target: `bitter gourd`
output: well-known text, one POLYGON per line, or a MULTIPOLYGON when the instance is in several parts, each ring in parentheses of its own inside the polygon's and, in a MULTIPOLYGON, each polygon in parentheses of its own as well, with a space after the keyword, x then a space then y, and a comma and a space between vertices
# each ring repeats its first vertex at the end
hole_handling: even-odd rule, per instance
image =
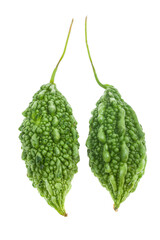
POLYGON ((64 206, 65 197, 71 187, 71 181, 74 175, 77 171, 77 164, 79 160, 79 152, 78 133, 76 129, 77 123, 72 113, 71 107, 64 96, 58 91, 54 82, 54 78, 59 64, 65 53, 71 29, 73 21, 72 21, 63 53, 53 72, 50 83, 41 86, 40 90, 34 94, 33 98, 28 107, 23 113, 25 118, 19 129, 21 132, 19 136, 22 144, 22 158, 25 162, 27 169, 27 176, 32 182, 33 187, 37 188, 41 196, 44 197, 48 204, 56 209, 62 216, 67 216, 64 206))
POLYGON ((105 187, 110 193, 114 202, 114 209, 117 210, 122 202, 128 197, 130 193, 135 191, 138 183, 144 173, 147 159, 146 154, 145 136, 141 126, 138 121, 136 114, 132 108, 122 99, 117 89, 112 86, 107 84, 105 85, 100 82, 97 76, 91 57, 88 45, 87 36, 87 19, 86 17, 85 26, 85 35, 86 45, 89 57, 97 83, 106 90, 104 93, 96 103, 96 107, 93 111, 89 124, 89 134, 86 143, 89 160, 89 164, 93 173, 99 180, 103 187, 105 187))

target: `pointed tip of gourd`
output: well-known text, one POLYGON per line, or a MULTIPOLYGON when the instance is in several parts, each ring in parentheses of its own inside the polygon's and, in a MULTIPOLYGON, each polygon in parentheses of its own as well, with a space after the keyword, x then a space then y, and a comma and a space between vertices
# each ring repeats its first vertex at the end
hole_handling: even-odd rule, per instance
POLYGON ((113 206, 113 210, 114 208, 115 212, 118 212, 118 208, 114 206, 116 205, 114 203, 113 206))
POLYGON ((69 215, 64 211, 58 211, 61 216, 67 217, 69 215))
POLYGON ((66 213, 62 216, 66 217, 69 215, 65 212, 66 213))

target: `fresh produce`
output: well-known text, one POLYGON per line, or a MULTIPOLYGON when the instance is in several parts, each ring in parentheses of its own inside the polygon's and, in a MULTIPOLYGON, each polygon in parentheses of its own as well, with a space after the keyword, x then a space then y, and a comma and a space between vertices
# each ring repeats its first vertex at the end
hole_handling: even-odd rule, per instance
POLYGON ((59 64, 65 53, 71 29, 73 21, 72 20, 63 53, 53 72, 50 82, 48 84, 41 86, 39 91, 34 94, 32 101, 23 113, 25 118, 19 129, 21 132, 19 136, 22 144, 22 158, 25 162, 27 170, 27 176, 32 182, 33 187, 37 188, 41 196, 44 197, 48 204, 56 209, 62 216, 67 216, 64 205, 66 195, 71 187, 71 181, 74 175, 77 171, 77 164, 79 160, 79 151, 78 134, 76 129, 77 123, 72 113, 71 107, 64 96, 58 91, 54 82, 55 75, 59 64))
POLYGON ((89 134, 86 143, 89 159, 89 164, 94 175, 98 178, 104 188, 105 187, 110 193, 114 202, 114 210, 117 211, 121 203, 128 197, 130 193, 135 191, 138 183, 144 173, 147 159, 146 155, 145 136, 141 126, 138 121, 136 114, 132 108, 122 99, 117 89, 110 85, 101 83, 98 78, 91 58, 87 40, 87 19, 86 17, 85 28, 85 35, 86 45, 89 57, 97 83, 106 90, 104 93, 96 103, 96 107, 92 112, 92 116, 89 123, 89 134))

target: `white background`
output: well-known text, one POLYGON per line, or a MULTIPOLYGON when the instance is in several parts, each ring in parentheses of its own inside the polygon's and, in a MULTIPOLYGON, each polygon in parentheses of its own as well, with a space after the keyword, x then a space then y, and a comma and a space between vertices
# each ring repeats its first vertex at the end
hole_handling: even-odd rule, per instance
POLYGON ((160 0, 141 0, 81 1, 58 0, 52 1, 16 0, 12 1, 2 0, 0 4, 0 142, 1 149, 0 170, 0 239, 4 240, 62 239, 76 240, 87 239, 131 239, 160 239, 159 223, 160 213, 160 90, 160 0), (80 161, 78 165, 79 170, 72 181, 72 188, 66 198, 65 206, 68 214, 67 219, 61 216, 45 202, 27 178, 25 165, 21 158, 21 145, 18 137, 19 133, 18 129, 23 119, 21 113, 28 105, 34 93, 39 90, 41 85, 49 82, 53 69, 62 53, 72 16, 75 19, 65 56, 58 69, 55 80, 57 87, 67 99, 72 106, 74 115, 78 122, 78 126, 80 146, 80 161), (114 85, 119 91, 126 102, 131 105, 136 112, 146 134, 148 161, 145 174, 139 183, 137 189, 121 206, 118 212, 114 212, 112 199, 106 189, 102 187, 89 168, 85 143, 88 133, 88 122, 96 102, 105 91, 97 85, 92 70, 87 54, 84 37, 84 22, 86 14, 88 18, 88 40, 93 61, 98 75, 101 82, 114 85))

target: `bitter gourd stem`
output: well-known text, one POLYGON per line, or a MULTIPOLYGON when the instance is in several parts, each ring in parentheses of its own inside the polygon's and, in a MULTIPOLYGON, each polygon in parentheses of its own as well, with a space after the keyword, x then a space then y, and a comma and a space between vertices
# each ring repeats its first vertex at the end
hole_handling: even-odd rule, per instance
POLYGON ((52 74, 50 82, 51 83, 53 84, 54 82, 55 75, 57 71, 57 69, 59 65, 59 64, 63 58, 66 51, 67 46, 69 38, 71 31, 72 26, 74 19, 72 19, 69 30, 66 41, 65 45, 64 50, 61 57, 58 62, 52 74))
POLYGON ((89 48, 88 44, 87 35, 87 16, 85 19, 85 40, 88 54, 92 67, 94 74, 95 78, 97 82, 102 88, 106 89, 108 85, 109 86, 111 85, 106 84, 102 84, 99 80, 97 75, 96 72, 95 68, 92 61, 89 48))

